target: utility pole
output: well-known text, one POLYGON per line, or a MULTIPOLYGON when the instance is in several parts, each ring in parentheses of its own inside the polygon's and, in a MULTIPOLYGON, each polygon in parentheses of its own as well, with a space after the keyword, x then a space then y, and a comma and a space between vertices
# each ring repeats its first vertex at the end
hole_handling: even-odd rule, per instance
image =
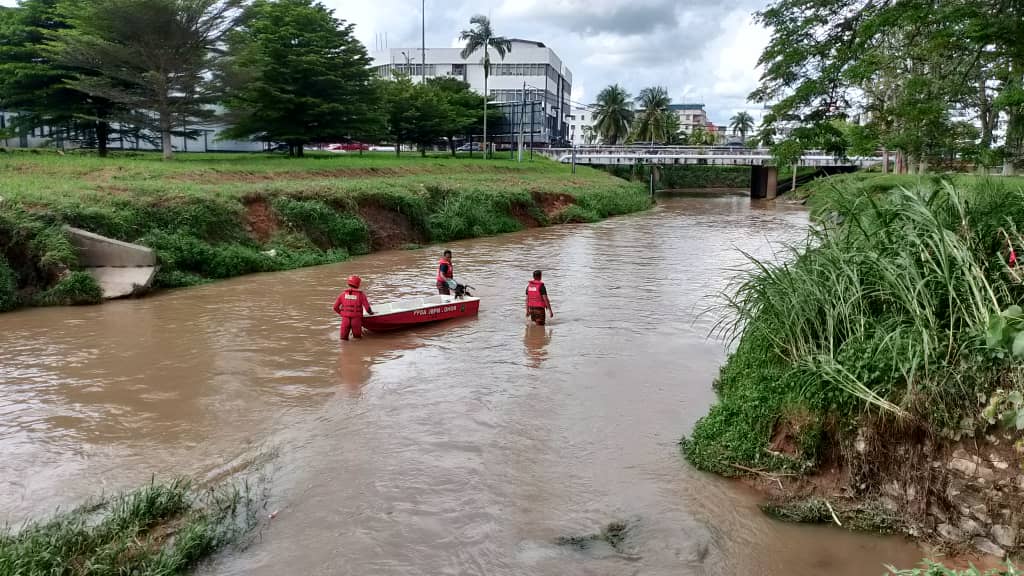
POLYGON ((423 84, 426 80, 426 71, 425 48, 425 0, 421 0, 421 53, 422 75, 423 84))
POLYGON ((523 156, 522 151, 524 140, 524 126, 525 122, 526 98, 526 81, 523 82, 522 103, 519 120, 518 140, 517 144, 518 152, 518 162, 522 163, 523 156))

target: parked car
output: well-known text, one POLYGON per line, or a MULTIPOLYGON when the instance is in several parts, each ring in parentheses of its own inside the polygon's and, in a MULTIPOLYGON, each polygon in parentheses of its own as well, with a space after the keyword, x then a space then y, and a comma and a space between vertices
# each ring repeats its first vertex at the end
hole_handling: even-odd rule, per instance
POLYGON ((395 152, 395 146, 387 146, 375 145, 368 148, 372 151, 391 152, 395 152))
POLYGON ((370 150, 370 146, 367 144, 353 141, 353 142, 344 143, 340 145, 342 150, 349 151, 370 150))
POLYGON ((472 143, 466 143, 460 146, 455 150, 463 152, 476 151, 482 151, 482 145, 476 141, 472 143))
POLYGON ((328 152, 337 153, 346 153, 346 151, 343 144, 334 143, 336 144, 331 144, 324 146, 323 150, 328 152))

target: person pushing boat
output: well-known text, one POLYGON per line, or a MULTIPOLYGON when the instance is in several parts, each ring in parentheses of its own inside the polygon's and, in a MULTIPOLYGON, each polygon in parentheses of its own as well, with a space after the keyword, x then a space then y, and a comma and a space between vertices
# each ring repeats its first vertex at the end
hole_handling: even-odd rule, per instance
POLYGON ((528 284, 526 291, 526 315, 537 325, 545 325, 545 311, 547 311, 553 319, 553 312, 544 282, 542 280, 542 271, 536 269, 533 273, 533 278, 528 284))
POLYGON ((339 295, 334 304, 333 310, 342 317, 340 332, 340 339, 345 341, 349 340, 349 334, 358 339, 362 339, 362 322, 364 309, 368 315, 373 315, 373 311, 365 294, 360 290, 361 278, 356 275, 351 275, 347 281, 348 288, 339 295))
POLYGON ((456 283, 454 279, 454 271, 452 261, 452 252, 449 250, 445 250, 441 259, 438 265, 438 271, 436 281, 437 290, 439 295, 450 295, 452 290, 456 287, 456 283))

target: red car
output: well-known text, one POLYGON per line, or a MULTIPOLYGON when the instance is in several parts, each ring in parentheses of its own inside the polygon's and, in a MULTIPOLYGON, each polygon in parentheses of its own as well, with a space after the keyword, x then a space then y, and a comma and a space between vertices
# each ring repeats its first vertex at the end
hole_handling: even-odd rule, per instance
POLYGON ((344 143, 340 145, 341 150, 350 151, 368 150, 371 148, 367 144, 359 142, 351 142, 347 143, 344 143))

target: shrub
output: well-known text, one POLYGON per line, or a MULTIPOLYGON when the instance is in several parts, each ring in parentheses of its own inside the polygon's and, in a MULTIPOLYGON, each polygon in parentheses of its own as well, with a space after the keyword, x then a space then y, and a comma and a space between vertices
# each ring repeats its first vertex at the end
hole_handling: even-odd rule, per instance
POLYGON ((78 305, 97 304, 101 302, 103 297, 102 290, 96 280, 86 272, 78 271, 69 274, 54 286, 36 295, 35 300, 36 305, 56 306, 63 305, 78 305))
POLYGON ((6 260, 0 254, 0 312, 8 311, 17 307, 20 302, 18 295, 16 277, 13 270, 9 266, 6 260))
POLYGON ((369 231, 367 225, 356 215, 339 212, 321 201, 315 200, 301 200, 285 197, 278 197, 273 200, 273 208, 292 229, 304 232, 320 249, 342 248, 354 253, 362 254, 369 252, 369 231))

